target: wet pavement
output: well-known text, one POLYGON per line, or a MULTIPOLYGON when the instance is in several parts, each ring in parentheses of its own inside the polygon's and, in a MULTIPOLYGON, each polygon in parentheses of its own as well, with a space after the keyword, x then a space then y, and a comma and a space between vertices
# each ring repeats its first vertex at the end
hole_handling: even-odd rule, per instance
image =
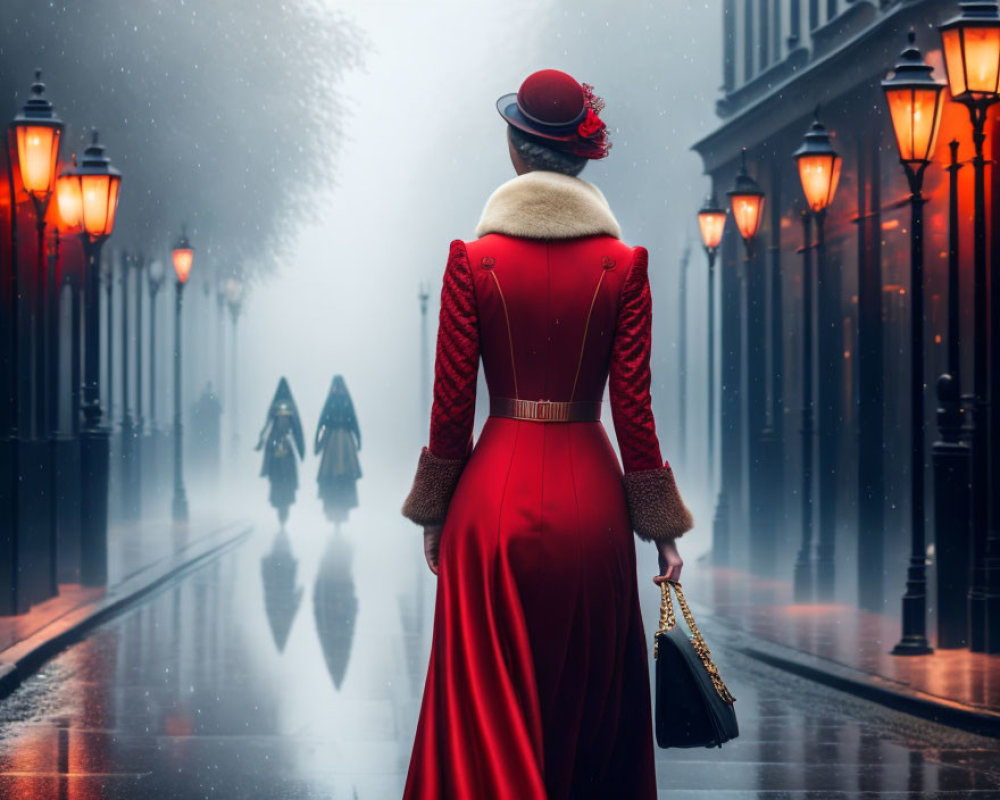
MULTIPOLYGON (((124 798, 360 798, 398 798, 401 794, 426 665, 433 578, 416 570, 420 538, 390 511, 361 513, 338 535, 316 515, 294 513, 285 536, 266 518, 251 541, 152 596, 55 659, 0 705, 0 797, 12 800, 124 798)), ((729 637, 706 620, 699 620, 736 698, 742 734, 720 750, 657 751, 660 797, 732 800, 747 798, 1000 798, 1000 743, 925 722, 819 686, 750 660, 726 644, 729 637)), ((643 596, 647 627, 655 623, 656 591, 643 596)))

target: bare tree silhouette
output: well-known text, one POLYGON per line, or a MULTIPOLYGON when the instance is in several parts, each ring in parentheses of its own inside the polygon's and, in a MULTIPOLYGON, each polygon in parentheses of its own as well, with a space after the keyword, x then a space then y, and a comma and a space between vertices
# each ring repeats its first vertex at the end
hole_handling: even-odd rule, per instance
POLYGON ((252 271, 270 269, 302 220, 310 218, 316 190, 333 181, 345 114, 337 86, 346 72, 359 66, 366 46, 363 34, 351 21, 315 0, 94 0, 83 4, 62 0, 41 4, 31 0, 5 0, 0 20, 0 112, 11 118, 27 96, 35 67, 42 67, 48 95, 68 127, 62 155, 81 150, 92 126, 98 128, 114 163, 125 175, 115 244, 127 248, 169 246, 183 219, 202 252, 225 264, 240 264, 252 271))

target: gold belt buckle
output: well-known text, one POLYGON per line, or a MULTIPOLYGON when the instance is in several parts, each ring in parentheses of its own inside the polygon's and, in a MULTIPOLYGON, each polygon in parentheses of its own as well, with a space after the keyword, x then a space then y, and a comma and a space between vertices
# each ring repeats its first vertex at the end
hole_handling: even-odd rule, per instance
POLYGON ((547 421, 551 418, 553 402, 551 401, 539 399, 535 404, 535 418, 541 421, 547 421))

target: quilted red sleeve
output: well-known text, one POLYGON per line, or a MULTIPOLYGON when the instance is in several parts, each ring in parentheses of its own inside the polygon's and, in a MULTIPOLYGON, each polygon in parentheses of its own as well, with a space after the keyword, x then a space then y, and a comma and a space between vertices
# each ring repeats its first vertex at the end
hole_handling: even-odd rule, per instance
POLYGON ((651 298, 647 269, 648 256, 645 248, 635 248, 633 261, 622 289, 609 375, 609 389, 614 425, 625 472, 662 467, 661 454, 651 407, 650 389, 651 315, 651 298))
POLYGON ((650 387, 651 318, 652 304, 648 276, 648 252, 637 247, 622 290, 609 376, 609 392, 615 429, 625 473, 625 486, 633 527, 640 537, 653 540, 676 538, 693 526, 691 515, 681 499, 669 464, 663 462, 651 408, 650 387))
POLYGON ((479 342, 478 319, 473 279, 464 242, 457 240, 452 242, 443 280, 435 365, 434 395, 431 415, 429 444, 421 454, 413 486, 403 508, 404 515, 421 525, 443 524, 450 500, 471 449, 479 359, 479 342))
POLYGON ((476 388, 479 360, 479 340, 478 319, 473 280, 465 244, 456 240, 452 245, 443 281, 435 366, 434 392, 431 419, 429 449, 437 458, 464 459, 470 451, 475 410, 476 388))

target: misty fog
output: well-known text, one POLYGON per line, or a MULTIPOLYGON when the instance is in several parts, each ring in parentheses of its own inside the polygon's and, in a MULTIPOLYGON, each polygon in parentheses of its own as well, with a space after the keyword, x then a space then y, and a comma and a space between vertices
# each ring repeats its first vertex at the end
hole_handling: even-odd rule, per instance
MULTIPOLYGON (((709 187, 690 144, 711 129, 721 70, 719 10, 714 3, 675 1, 620 4, 568 0, 410 3, 381 0, 290 0, 284 3, 202 0, 37 5, 29 0, 7 0, 0 16, 0 74, 10 118, 26 99, 34 65, 42 68, 48 96, 67 125, 62 156, 81 151, 92 126, 100 129, 110 159, 125 174, 117 227, 105 250, 106 262, 117 264, 124 249, 169 263, 169 250, 185 224, 196 254, 183 319, 185 364, 184 405, 187 414, 210 381, 222 397, 225 450, 254 513, 267 514, 265 482, 258 480, 259 459, 252 449, 279 376, 289 378, 309 439, 333 375, 342 373, 353 396, 364 438, 360 506, 402 532, 408 524, 397 514, 429 427, 421 394, 419 285, 429 287, 428 334, 433 352, 441 277, 450 240, 471 237, 486 197, 513 174, 495 101, 537 68, 565 69, 604 97, 613 148, 609 159, 589 165, 582 176, 604 190, 629 242, 649 247, 654 305, 653 400, 664 455, 671 461, 699 526, 684 542, 691 556, 706 548, 713 493, 707 479, 705 338, 706 268, 693 217, 709 187), (240 274, 248 289, 234 344, 231 322, 215 304, 218 280, 240 274), (681 449, 678 308, 686 301, 689 318, 686 449, 681 449), (687 246, 691 252, 687 296, 681 297, 680 262, 687 246), (229 359, 235 343, 238 397, 231 395, 229 359)), ((163 349, 156 367, 159 422, 166 423, 172 385, 168 349, 163 349)), ((300 470, 299 508, 316 503, 312 454, 300 470)), ((159 308, 164 348, 168 348, 173 292, 169 281, 159 308)), ((109 398, 112 422, 122 409, 117 387, 109 398)), ((213 503, 195 482, 193 507, 213 503)))
POLYGON ((665 456, 675 464, 683 490, 689 495, 699 526, 684 542, 694 553, 706 546, 711 494, 705 484, 704 339, 689 342, 688 459, 681 464, 671 455, 678 440, 676 359, 679 262, 686 244, 694 245, 689 276, 689 317, 706 305, 705 270, 693 218, 708 186, 689 144, 713 126, 712 104, 718 82, 717 9, 709 3, 639 3, 611 10, 603 3, 514 2, 470 4, 457 2, 422 4, 364 2, 343 6, 370 42, 362 68, 346 74, 341 87, 346 119, 335 184, 316 197, 318 221, 305 225, 274 273, 253 288, 243 324, 240 426, 246 442, 255 437, 279 375, 288 376, 305 421, 315 421, 333 373, 343 373, 353 395, 365 439, 360 499, 395 512, 407 489, 428 422, 421 418, 418 284, 431 283, 430 334, 436 330, 437 298, 449 240, 471 237, 486 197, 513 174, 495 101, 537 68, 558 67, 593 85, 605 99, 614 149, 608 159, 588 166, 582 177, 601 186, 621 223, 626 241, 649 247, 654 305, 653 400, 665 456))

